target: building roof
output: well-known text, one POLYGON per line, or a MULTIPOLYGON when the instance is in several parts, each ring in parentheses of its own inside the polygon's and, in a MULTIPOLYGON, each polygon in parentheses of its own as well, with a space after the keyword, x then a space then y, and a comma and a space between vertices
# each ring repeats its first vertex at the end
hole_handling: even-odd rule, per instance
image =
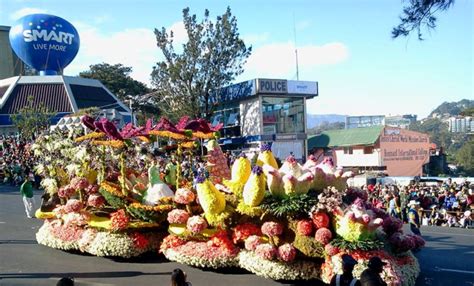
POLYGON ((342 147, 355 146, 374 145, 378 139, 384 127, 385 126, 371 126, 373 127, 358 128, 337 130, 333 130, 325 131, 318 135, 313 136, 308 138, 308 150, 315 148, 342 147))
POLYGON ((63 84, 17 84, 14 88, 6 102, 0 110, 0 114, 14 114, 19 112, 21 108, 26 106, 30 96, 34 98, 33 106, 38 107, 40 103, 53 112, 72 112, 72 109, 65 88, 63 84))

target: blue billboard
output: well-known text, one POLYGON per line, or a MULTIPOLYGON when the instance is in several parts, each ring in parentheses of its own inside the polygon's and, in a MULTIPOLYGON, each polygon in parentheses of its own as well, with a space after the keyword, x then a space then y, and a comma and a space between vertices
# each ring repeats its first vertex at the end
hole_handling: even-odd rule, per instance
POLYGON ((74 58, 78 52, 80 43, 79 34, 72 24, 61 18, 53 15, 43 14, 32 14, 23 17, 16 21, 10 30, 9 37, 12 48, 19 58, 29 66, 40 72, 43 75, 54 75, 63 70, 74 58))

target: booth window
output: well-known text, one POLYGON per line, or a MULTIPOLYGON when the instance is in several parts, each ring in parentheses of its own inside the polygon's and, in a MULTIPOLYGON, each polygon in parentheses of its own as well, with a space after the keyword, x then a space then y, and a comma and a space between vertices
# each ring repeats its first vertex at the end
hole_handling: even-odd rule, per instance
POLYGON ((375 149, 371 146, 367 146, 365 147, 364 148, 364 154, 372 154, 374 150, 375 149))
POLYGON ((263 113, 262 115, 265 134, 273 132, 278 134, 291 133, 303 133, 305 124, 304 121, 304 102, 303 98, 287 97, 275 97, 265 96, 262 100, 262 109, 263 113))
POLYGON ((344 154, 350 154, 348 155, 353 154, 353 148, 351 147, 344 147, 344 154))

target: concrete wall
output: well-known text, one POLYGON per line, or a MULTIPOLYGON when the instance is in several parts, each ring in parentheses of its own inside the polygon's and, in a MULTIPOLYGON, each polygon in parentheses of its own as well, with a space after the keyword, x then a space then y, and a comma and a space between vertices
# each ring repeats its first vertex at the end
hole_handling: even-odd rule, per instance
POLYGON ((11 48, 9 40, 9 27, 5 26, 0 26, 0 79, 16 76, 20 74, 23 68, 23 64, 16 56, 11 48))
POLYGON ((262 118, 261 107, 259 98, 255 98, 250 100, 240 102, 240 116, 241 120, 242 136, 253 136, 263 134, 262 122, 262 118))
POLYGON ((335 150, 336 156, 336 162, 337 166, 348 167, 358 166, 362 166, 373 167, 382 165, 381 155, 381 151, 378 149, 373 149, 373 154, 364 154, 364 150, 363 147, 353 147, 353 154, 344 154, 344 150, 342 149, 335 150))

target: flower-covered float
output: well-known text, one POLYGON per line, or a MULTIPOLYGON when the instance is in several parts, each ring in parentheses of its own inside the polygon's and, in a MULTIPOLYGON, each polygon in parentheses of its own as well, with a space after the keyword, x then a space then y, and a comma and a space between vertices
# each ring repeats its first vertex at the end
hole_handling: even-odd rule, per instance
POLYGON ((212 126, 203 119, 191 120, 185 116, 176 125, 163 117, 155 126, 149 120, 144 126, 136 127, 129 124, 120 130, 104 118, 98 121, 86 116, 81 120, 88 130, 85 135, 74 132, 44 135, 34 144, 33 149, 40 162, 35 170, 43 176, 42 186, 45 190, 42 207, 35 214, 45 222, 36 235, 38 243, 54 248, 84 252, 99 256, 133 257, 151 251, 163 255, 169 260, 197 267, 210 268, 240 267, 258 275, 275 280, 300 280, 321 279, 328 283, 334 274, 342 272, 341 256, 347 252, 359 262, 355 270, 356 277, 361 273, 370 258, 375 255, 387 262, 382 277, 390 285, 414 285, 419 272, 418 262, 411 252, 423 246, 425 242, 419 236, 403 235, 401 222, 368 203, 366 192, 346 188, 345 180, 353 174, 335 168, 332 161, 326 158, 320 163, 311 155, 303 166, 291 155, 279 166, 268 145, 262 145, 254 166, 244 153, 238 156, 230 168, 217 140, 219 126, 212 126), (148 150, 150 143, 165 139, 173 144, 177 175, 172 185, 163 172, 164 168, 148 150), (205 139, 207 172, 185 172, 186 165, 199 156, 194 148, 205 139))

